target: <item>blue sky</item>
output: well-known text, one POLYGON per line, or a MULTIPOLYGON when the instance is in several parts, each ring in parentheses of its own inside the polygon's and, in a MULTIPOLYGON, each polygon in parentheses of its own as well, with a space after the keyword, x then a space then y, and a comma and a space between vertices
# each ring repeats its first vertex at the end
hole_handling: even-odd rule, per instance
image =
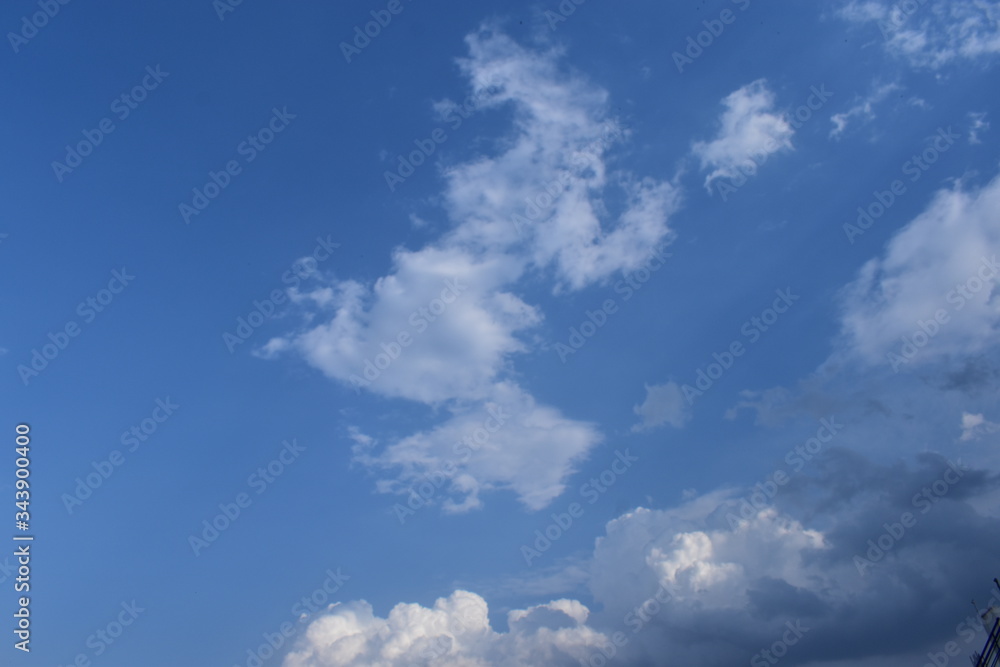
MULTIPOLYGON (((3 665, 192 665, 790 665, 861 667, 964 660, 986 640, 967 600, 989 606, 997 572, 998 445, 1000 181, 995 136, 1000 2, 854 0, 773 6, 753 0, 682 3, 299 3, 295 8, 204 0, 157 6, 16 1, 0 12, 6 38, 0 228, 2 402, 12 450, 17 423, 31 425, 32 651, 3 646, 3 665)), ((0 556, 4 608, 16 611, 14 556, 0 556)), ((13 452, 0 479, 6 498, 15 495, 13 452)))

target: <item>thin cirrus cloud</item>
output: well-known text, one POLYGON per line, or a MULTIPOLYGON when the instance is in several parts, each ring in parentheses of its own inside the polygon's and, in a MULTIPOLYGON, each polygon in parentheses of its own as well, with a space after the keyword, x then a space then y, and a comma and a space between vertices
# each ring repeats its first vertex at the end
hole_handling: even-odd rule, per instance
POLYGON ((886 51, 915 67, 937 69, 960 60, 972 60, 1000 53, 1000 30, 997 23, 1000 3, 988 0, 927 0, 923 2, 901 3, 884 0, 851 0, 838 11, 841 17, 856 24, 876 27, 879 31, 886 51))
POLYGON ((528 391, 505 376, 515 356, 529 350, 520 336, 543 320, 543 312, 516 295, 516 286, 526 280, 549 280, 554 292, 579 289, 641 266, 653 248, 673 239, 667 220, 681 203, 674 185, 610 169, 608 152, 628 134, 608 113, 607 92, 560 68, 558 51, 530 52, 488 24, 466 38, 469 54, 458 63, 472 90, 490 86, 494 93, 481 100, 482 108, 513 110, 513 127, 493 151, 441 169, 445 185, 440 200, 452 226, 440 239, 418 250, 396 249, 392 272, 367 286, 347 279, 293 295, 307 312, 305 328, 270 340, 261 351, 263 355, 295 354, 336 382, 374 394, 445 407, 453 414, 443 424, 387 445, 380 454, 367 447, 357 456, 361 463, 396 475, 380 481, 380 490, 402 493, 414 481, 455 463, 457 470, 449 479, 444 507, 451 512, 479 508, 481 490, 510 489, 529 510, 542 508, 562 492, 564 480, 602 437, 594 425, 564 417, 557 408, 538 404, 528 391), (456 456, 454 445, 486 419, 488 405, 497 405, 511 416, 472 456, 456 456), (614 189, 623 194, 620 211, 608 211, 603 197, 614 189), (538 451, 545 451, 547 465, 537 466, 538 451))
POLYGON ((834 139, 839 139, 854 119, 860 124, 868 123, 875 119, 876 115, 874 110, 877 105, 884 101, 893 93, 902 90, 902 86, 897 83, 889 83, 875 86, 871 93, 862 98, 858 98, 850 109, 832 116, 831 121, 834 126, 829 136, 834 139))

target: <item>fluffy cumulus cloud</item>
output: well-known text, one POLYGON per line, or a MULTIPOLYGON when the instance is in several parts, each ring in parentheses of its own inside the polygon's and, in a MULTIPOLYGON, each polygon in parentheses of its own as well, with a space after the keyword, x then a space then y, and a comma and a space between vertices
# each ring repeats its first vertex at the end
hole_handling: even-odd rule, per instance
POLYGON ((792 148, 791 138, 795 130, 781 114, 775 112, 775 98, 764 80, 757 80, 729 94, 723 101, 725 109, 719 120, 720 128, 715 138, 710 141, 698 141, 693 144, 692 152, 700 161, 702 170, 711 170, 703 184, 710 193, 714 181, 720 178, 737 179, 746 171, 752 172, 774 152, 792 148))
POLYGON ((612 169, 609 151, 628 138, 628 130, 607 113, 607 93, 572 74, 560 72, 558 52, 540 53, 526 50, 488 27, 467 38, 470 56, 459 62, 473 89, 494 83, 500 91, 484 101, 484 108, 508 108, 514 112, 514 134, 503 141, 501 150, 446 169, 447 187, 444 196, 449 217, 458 224, 445 242, 471 248, 513 253, 535 270, 552 269, 558 288, 578 289, 616 273, 637 269, 649 256, 649 248, 671 238, 666 217, 679 206, 679 194, 670 184, 612 169), (610 210, 606 200, 611 194, 624 200, 618 210, 610 210))
MULTIPOLYGON (((791 664, 908 664, 905 660, 960 639, 955 628, 965 621, 975 631, 977 620, 968 621, 967 598, 989 582, 1000 537, 995 501, 1000 479, 934 454, 922 454, 913 462, 878 465, 850 451, 833 448, 773 489, 764 484, 745 490, 722 489, 694 498, 672 509, 636 509, 609 522, 589 561, 587 582, 592 602, 561 599, 508 613, 507 632, 491 629, 486 601, 471 592, 457 591, 429 607, 400 603, 381 619, 363 601, 341 605, 313 621, 284 667, 328 667, 347 665, 664 665, 689 664, 711 667, 739 664, 773 664, 771 658, 787 658, 791 664)), ((965 638, 961 646, 967 654, 980 645, 965 638)))
POLYGON ((446 509, 457 511, 479 507, 481 490, 511 489, 529 509, 541 508, 562 491, 564 479, 601 438, 594 426, 562 416, 556 408, 540 405, 509 377, 516 356, 528 350, 524 334, 544 319, 540 308, 523 300, 518 288, 528 281, 547 280, 554 292, 580 289, 643 265, 653 250, 672 240, 667 218, 680 204, 674 186, 612 168, 614 147, 627 139, 628 131, 608 113, 607 93, 561 67, 558 51, 531 52, 488 24, 467 38, 469 55, 458 63, 471 89, 491 91, 478 97, 481 109, 509 111, 513 126, 491 149, 459 163, 442 167, 444 190, 437 199, 452 224, 441 237, 421 249, 394 251, 391 271, 370 285, 344 279, 291 294, 306 313, 304 328, 271 340, 260 352, 265 356, 296 355, 335 381, 359 391, 441 407, 452 416, 436 428, 388 444, 381 454, 364 447, 357 459, 382 470, 395 470, 397 477, 381 481, 380 489, 404 493, 424 476, 448 476, 446 509), (485 442, 458 446, 479 429, 490 404, 510 416, 485 442))
POLYGON ((565 666, 576 665, 607 638, 586 625, 589 610, 578 601, 560 600, 522 610, 512 610, 508 615, 509 632, 499 633, 491 628, 486 600, 473 593, 459 590, 446 598, 438 599, 432 608, 402 603, 394 607, 385 619, 375 616, 370 604, 359 602, 336 606, 331 613, 311 624, 299 648, 286 657, 284 667, 393 667, 397 666, 486 667, 502 665, 542 665, 565 666))
POLYGON ((885 364, 897 371, 946 357, 967 357, 995 347, 1000 326, 1000 302, 996 287, 1000 272, 997 262, 1000 249, 1000 221, 995 214, 1000 206, 1000 176, 982 187, 966 189, 960 184, 937 193, 928 208, 892 238, 883 256, 866 262, 856 279, 842 291, 841 321, 844 343, 849 353, 871 364, 885 364))
POLYGON ((431 247, 416 251, 398 250, 394 255, 395 271, 369 287, 353 281, 342 281, 297 297, 316 308, 315 315, 325 321, 289 338, 269 342, 270 349, 294 348, 310 363, 332 379, 339 380, 356 389, 433 404, 455 398, 474 400, 487 397, 507 355, 526 349, 515 334, 539 322, 542 314, 513 294, 500 288, 516 274, 517 268, 500 256, 477 256, 457 247, 431 247))
POLYGON ((1000 51, 1000 29, 997 22, 1000 17, 1000 2, 988 0, 852 0, 841 8, 840 16, 854 23, 877 26, 887 51, 918 67, 936 68, 961 60, 971 60, 996 56, 1000 51))
POLYGON ((690 406, 684 396, 680 386, 674 380, 661 385, 645 385, 646 397, 643 403, 634 407, 634 412, 641 417, 641 421, 633 427, 633 431, 640 431, 652 429, 668 423, 675 428, 682 428, 691 418, 690 406))

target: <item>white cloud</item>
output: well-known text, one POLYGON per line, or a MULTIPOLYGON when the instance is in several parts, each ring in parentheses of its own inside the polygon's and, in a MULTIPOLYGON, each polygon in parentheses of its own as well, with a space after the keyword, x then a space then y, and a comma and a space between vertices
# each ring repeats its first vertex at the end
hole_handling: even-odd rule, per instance
POLYGON ((676 382, 672 381, 662 385, 645 385, 646 397, 643 403, 634 407, 634 412, 642 418, 641 422, 633 427, 633 431, 648 430, 668 423, 677 428, 683 427, 691 417, 691 411, 680 387, 676 382))
POLYGON ((886 5, 878 0, 853 0, 839 10, 840 15, 847 20, 857 22, 864 22, 877 21, 881 20, 885 17, 887 12, 886 5))
MULTIPOLYGON (((614 664, 638 664, 644 658, 663 665, 667 656, 682 664, 721 665, 708 654, 697 660, 699 652, 663 636, 665 627, 681 632, 701 615, 739 613, 746 622, 745 609, 751 605, 748 589, 763 577, 775 577, 795 586, 822 587, 826 577, 821 567, 807 565, 801 554, 824 547, 823 536, 767 508, 735 530, 705 526, 706 517, 731 500, 730 493, 718 492, 695 499, 673 510, 637 509, 608 523, 606 536, 598 539, 590 566, 590 589, 604 609, 601 619, 592 619, 589 609, 579 601, 562 599, 508 613, 509 633, 497 633, 489 625, 486 600, 462 589, 426 608, 415 604, 398 604, 385 619, 374 616, 370 605, 362 601, 335 606, 329 614, 312 622, 299 646, 285 658, 284 667, 348 667, 354 665, 393 667, 398 665, 517 666, 577 665, 602 651, 615 631, 625 630, 630 641, 614 664), (668 600, 656 614, 656 630, 634 637, 635 607, 658 595, 668 600)), ((757 620, 744 631, 766 637, 782 624, 757 620)), ((705 643, 711 643, 711 632, 705 632, 705 643)), ((739 654, 728 648, 729 659, 739 654)))
POLYGON ((541 54, 524 49, 488 28, 467 38, 470 56, 459 63, 474 89, 493 81, 500 91, 483 102, 484 108, 513 108, 516 133, 502 142, 500 151, 446 169, 445 205, 451 219, 461 222, 447 238, 447 243, 519 253, 536 269, 554 268, 559 285, 577 289, 606 278, 618 271, 632 271, 645 261, 649 248, 673 237, 666 220, 679 204, 679 194, 670 184, 611 170, 607 155, 616 144, 627 139, 630 132, 608 114, 607 93, 576 76, 560 73, 556 52, 541 54), (603 194, 619 189, 627 199, 623 209, 615 218, 605 208, 603 194))
POLYGON ((981 144, 980 133, 990 129, 990 123, 985 120, 987 115, 986 112, 971 112, 968 114, 971 121, 968 138, 968 144, 975 145, 981 144))
POLYGON ((542 509, 563 492, 565 479, 575 470, 574 464, 602 439, 593 424, 566 419, 554 408, 537 405, 532 397, 512 383, 498 383, 486 404, 454 409, 452 417, 432 430, 408 436, 389 446, 377 457, 362 449, 356 459, 367 465, 393 471, 395 477, 379 482, 380 491, 409 495, 413 492, 435 505, 439 499, 445 511, 456 513, 481 507, 480 492, 502 489, 513 491, 529 510, 542 509))
POLYGON ((394 273, 378 280, 370 289, 354 281, 342 281, 329 290, 319 290, 319 297, 309 294, 321 312, 326 312, 325 322, 269 346, 292 346, 311 364, 325 373, 328 377, 387 396, 434 403, 456 398, 475 400, 487 397, 507 355, 526 349, 514 334, 539 322, 539 311, 500 287, 516 275, 519 267, 501 257, 478 257, 457 247, 428 247, 415 252, 399 250, 394 255, 394 273))
POLYGON ((915 467, 896 462, 882 467, 848 452, 830 452, 829 456, 754 507, 734 490, 717 490, 664 510, 637 508, 610 521, 595 544, 586 584, 594 603, 563 599, 508 612, 509 633, 496 632, 489 625, 486 600, 462 589, 428 607, 400 603, 382 620, 363 602, 336 606, 329 614, 313 621, 297 647, 285 660, 285 667, 442 665, 529 666, 583 664, 660 665, 687 664, 711 667, 745 664, 781 636, 792 622, 803 629, 808 639, 788 649, 796 664, 821 664, 842 659, 856 665, 877 655, 887 660, 943 644, 952 637, 954 608, 995 560, 995 519, 975 506, 994 494, 998 481, 982 471, 963 470, 962 492, 934 505, 926 515, 912 504, 913 490, 938 479, 949 463, 938 455, 921 455, 915 467), (917 525, 888 541, 890 556, 871 555, 868 539, 886 544, 886 526, 907 510, 917 517, 917 525), (599 657, 617 631, 625 637, 609 663, 599 657), (941 599, 932 609, 913 605, 930 591, 941 599), (955 534, 980 536, 956 544, 955 534))
POLYGON ((834 126, 830 133, 831 138, 839 139, 847 127, 852 118, 856 117, 863 123, 869 122, 875 118, 874 107, 893 93, 902 90, 902 86, 896 83, 877 85, 872 92, 864 98, 858 98, 855 103, 848 111, 832 115, 831 120, 834 126))
POLYGON ((680 202, 673 185, 611 169, 609 151, 629 134, 608 113, 607 92, 560 68, 558 51, 530 52, 488 25, 468 37, 469 56, 458 63, 472 90, 493 87, 476 101, 484 113, 496 108, 512 111, 512 133, 495 143, 495 150, 443 168, 444 190, 438 200, 452 223, 444 236, 418 250, 396 249, 390 272, 370 285, 347 279, 291 295, 306 312, 304 328, 269 341, 258 353, 272 357, 293 352, 331 379, 358 390, 444 408, 453 415, 438 427, 389 444, 381 455, 366 447, 357 459, 368 465, 397 472, 397 478, 380 482, 382 491, 402 492, 421 476, 436 474, 454 457, 453 447, 492 403, 511 412, 511 420, 449 478, 445 510, 462 511, 481 506, 481 490, 511 489, 528 508, 540 509, 562 491, 565 478, 601 438, 592 425, 563 417, 557 409, 537 404, 527 391, 508 379, 515 356, 529 350, 522 336, 544 318, 541 310, 519 297, 517 286, 528 279, 550 278, 553 291, 582 288, 644 264, 653 250, 674 237, 666 222, 680 202), (610 212, 606 199, 616 189, 624 195, 620 208, 610 212))
MULTIPOLYGON (((716 492, 669 511, 638 509, 609 522, 606 536, 598 539, 591 565, 591 588, 596 600, 604 606, 603 622, 588 624, 590 610, 579 601, 562 599, 508 613, 509 633, 497 633, 489 626, 486 601, 474 593, 459 590, 428 608, 413 604, 398 604, 384 620, 375 616, 365 601, 336 606, 329 614, 312 622, 298 648, 285 658, 284 667, 348 667, 354 665, 393 667, 398 665, 519 666, 576 665, 602 652, 614 631, 625 630, 630 642, 614 664, 638 664, 642 658, 664 665, 669 655, 677 664, 725 665, 662 636, 665 628, 682 631, 701 615, 736 613, 750 605, 747 588, 763 576, 785 577, 796 585, 822 586, 822 568, 805 566, 801 552, 823 547, 822 535, 767 509, 735 531, 704 528, 705 516, 729 498, 716 492), (656 596, 661 589, 671 596, 655 617, 657 628, 634 638, 635 607, 656 596)), ((758 621, 744 631, 765 636, 781 624, 758 621)), ((730 658, 739 654, 727 649, 730 658)))
POLYGON ((863 24, 876 24, 887 51, 917 67, 938 68, 962 59, 971 60, 1000 54, 1000 29, 997 24, 1000 13, 1000 3, 993 0, 931 0, 907 2, 895 2, 891 0, 851 0, 839 14, 848 21, 863 24))
POLYGON ((997 255, 1000 250, 1000 221, 995 213, 1000 207, 1000 176, 982 187, 965 191, 959 183, 951 189, 939 191, 925 211, 895 234, 882 257, 870 260, 862 267, 857 278, 842 291, 841 326, 845 345, 851 353, 871 364, 886 363, 890 352, 900 354, 907 338, 918 348, 907 363, 923 363, 949 355, 967 356, 997 344, 996 332, 1000 325, 1000 301, 995 296, 997 255), (943 324, 928 323, 943 312, 943 324))
POLYGON ((961 425, 962 431, 960 440, 964 442, 978 439, 989 434, 1000 432, 1000 424, 994 423, 989 421, 984 418, 983 414, 977 414, 963 413, 961 425))
POLYGON ((438 599, 432 608, 411 604, 397 604, 385 619, 375 616, 370 605, 363 601, 335 607, 332 612, 311 624, 300 647, 285 658, 284 667, 384 667, 407 666, 476 667, 534 665, 575 666, 607 638, 585 625, 590 610, 577 601, 560 600, 508 613, 509 633, 496 633, 489 624, 487 602, 474 593, 458 590, 448 597, 438 599))
POLYGON ((810 586, 809 579, 818 574, 802 560, 802 552, 825 548, 823 535, 781 514, 772 507, 754 510, 750 518, 731 530, 724 517, 730 511, 739 516, 731 495, 725 492, 713 492, 671 510, 652 510, 640 508, 608 523, 606 536, 597 539, 593 559, 591 589, 612 616, 620 616, 649 596, 649 592, 662 585, 671 592, 678 616, 682 616, 685 608, 734 609, 747 607, 746 586, 760 577, 781 578, 796 586, 810 586), (716 513, 718 520, 705 521, 716 513))
POLYGON ((692 152, 700 160, 702 169, 712 169, 705 181, 705 187, 710 193, 713 180, 720 178, 738 178, 741 174, 741 167, 748 168, 751 163, 754 170, 763 157, 780 150, 792 148, 791 138, 794 133, 793 127, 780 115, 773 112, 775 102, 773 93, 767 88, 765 80, 760 79, 733 92, 722 101, 726 108, 720 118, 720 128, 716 138, 708 142, 697 141, 693 144, 692 152))

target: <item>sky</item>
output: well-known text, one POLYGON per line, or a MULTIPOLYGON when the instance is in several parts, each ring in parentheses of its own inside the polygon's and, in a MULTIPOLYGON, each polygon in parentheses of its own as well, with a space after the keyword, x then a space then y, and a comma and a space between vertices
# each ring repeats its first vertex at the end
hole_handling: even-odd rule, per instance
POLYGON ((1000 378, 1000 151, 996 150, 1000 3, 988 0, 852 0, 770 4, 754 0, 614 4, 595 0, 461 3, 403 0, 283 5, 233 0, 145 3, 16 0, 3 5, 0 215, 0 391, 6 447, 0 477, 11 540, 0 552, 0 600, 8 622, 0 664, 26 666, 259 667, 559 665, 889 667, 962 664, 986 641, 980 614, 1000 601, 1000 414, 996 399, 1000 378))

